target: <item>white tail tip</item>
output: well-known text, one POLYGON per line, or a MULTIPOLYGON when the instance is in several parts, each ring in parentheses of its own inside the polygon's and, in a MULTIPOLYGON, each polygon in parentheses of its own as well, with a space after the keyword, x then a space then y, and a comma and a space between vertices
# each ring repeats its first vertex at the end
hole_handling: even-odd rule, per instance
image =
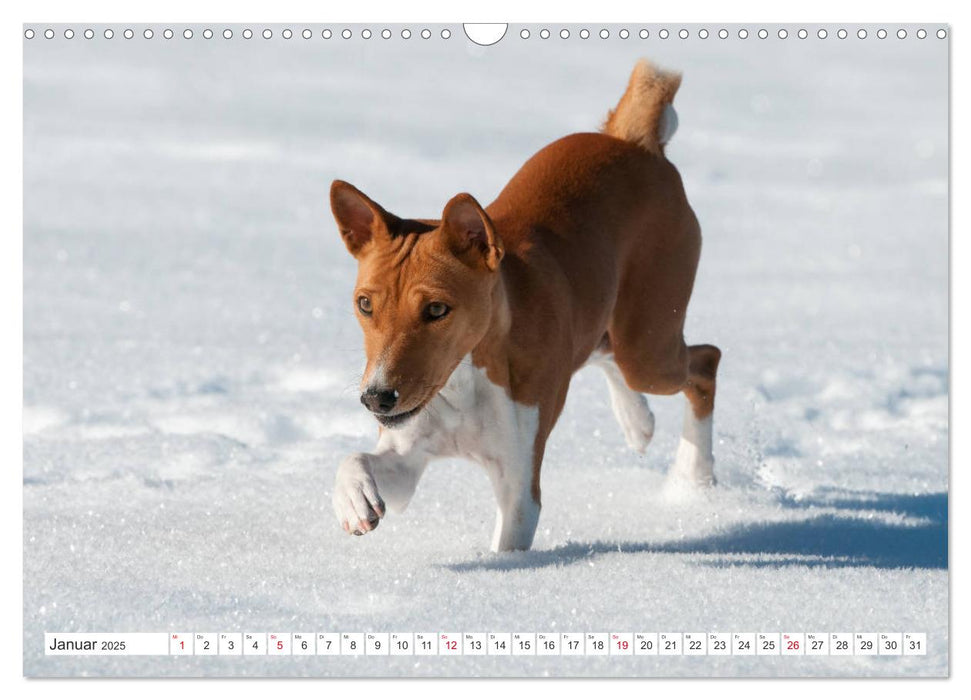
POLYGON ((665 145, 671 140, 677 130, 679 122, 677 113, 673 106, 669 102, 664 109, 658 127, 658 139, 660 144, 665 145))

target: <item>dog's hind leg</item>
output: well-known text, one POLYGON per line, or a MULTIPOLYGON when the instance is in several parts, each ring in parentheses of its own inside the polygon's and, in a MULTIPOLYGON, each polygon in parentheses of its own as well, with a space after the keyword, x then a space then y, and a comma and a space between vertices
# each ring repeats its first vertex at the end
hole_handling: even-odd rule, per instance
POLYGON ((714 460, 712 452, 712 417, 714 405, 717 369, 721 356, 720 349, 711 345, 689 346, 689 368, 688 379, 682 391, 687 398, 683 432, 674 464, 669 473, 669 483, 708 486, 716 484, 713 470, 714 460))
POLYGON ((589 362, 601 368, 605 374, 610 392, 612 410, 623 431, 628 445, 639 453, 644 453, 654 435, 655 419, 645 395, 630 388, 627 384, 611 353, 603 351, 594 352, 589 362))
POLYGON ((618 340, 613 344, 618 366, 631 390, 638 390, 657 395, 685 394, 687 401, 682 436, 674 463, 669 473, 668 481, 672 484, 714 485, 712 445, 712 417, 715 395, 716 376, 721 353, 717 347, 710 345, 686 346, 679 335, 670 339, 669 348, 662 352, 651 346, 655 352, 635 352, 646 346, 618 340))

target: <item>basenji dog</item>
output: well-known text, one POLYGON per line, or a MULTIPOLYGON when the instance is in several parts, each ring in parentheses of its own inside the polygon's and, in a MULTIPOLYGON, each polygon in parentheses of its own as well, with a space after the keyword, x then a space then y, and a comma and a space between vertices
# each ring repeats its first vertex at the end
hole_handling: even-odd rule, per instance
POLYGON ((375 529, 386 513, 405 509, 430 459, 460 456, 480 463, 488 473, 499 508, 491 545, 494 551, 530 549, 540 514, 540 476, 546 442, 563 408, 573 373, 590 363, 604 370, 614 413, 631 448, 643 452, 652 438, 655 420, 644 394, 686 394, 684 431, 668 478, 682 484, 713 485, 712 418, 720 350, 712 345, 686 345, 682 331, 701 250, 700 229, 676 169, 663 152, 678 123, 672 102, 682 78, 641 61, 636 65, 623 95, 598 132, 572 134, 550 144, 531 157, 487 208, 465 192, 447 201, 440 219, 405 219, 392 214, 347 182, 334 181, 330 194, 332 211, 346 246, 359 263, 352 304, 363 331, 366 360, 359 399, 381 424, 374 452, 350 455, 339 464, 332 500, 338 520, 346 532, 361 536, 375 529))

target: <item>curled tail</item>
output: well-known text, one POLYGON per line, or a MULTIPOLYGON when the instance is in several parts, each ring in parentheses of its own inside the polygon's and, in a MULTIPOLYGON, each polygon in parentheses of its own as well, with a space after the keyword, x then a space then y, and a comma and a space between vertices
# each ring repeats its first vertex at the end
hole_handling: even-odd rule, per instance
POLYGON ((634 143, 652 153, 661 154, 664 146, 676 131, 678 120, 672 102, 681 82, 681 74, 661 70, 642 58, 634 67, 626 90, 615 108, 609 112, 601 130, 605 134, 634 143))

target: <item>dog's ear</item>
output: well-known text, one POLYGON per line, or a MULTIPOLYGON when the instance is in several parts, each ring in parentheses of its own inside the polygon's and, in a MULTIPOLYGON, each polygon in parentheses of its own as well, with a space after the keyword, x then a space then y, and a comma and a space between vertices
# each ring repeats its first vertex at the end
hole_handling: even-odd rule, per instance
POLYGON ((336 179, 332 184, 330 194, 331 209, 345 244, 352 255, 358 257, 366 246, 376 239, 390 238, 390 227, 396 218, 350 184, 336 179))
POLYGON ((496 271, 504 253, 503 245, 488 215, 471 194, 463 193, 455 196, 446 205, 442 213, 441 227, 450 248, 455 255, 471 267, 484 267, 491 271, 496 271))

